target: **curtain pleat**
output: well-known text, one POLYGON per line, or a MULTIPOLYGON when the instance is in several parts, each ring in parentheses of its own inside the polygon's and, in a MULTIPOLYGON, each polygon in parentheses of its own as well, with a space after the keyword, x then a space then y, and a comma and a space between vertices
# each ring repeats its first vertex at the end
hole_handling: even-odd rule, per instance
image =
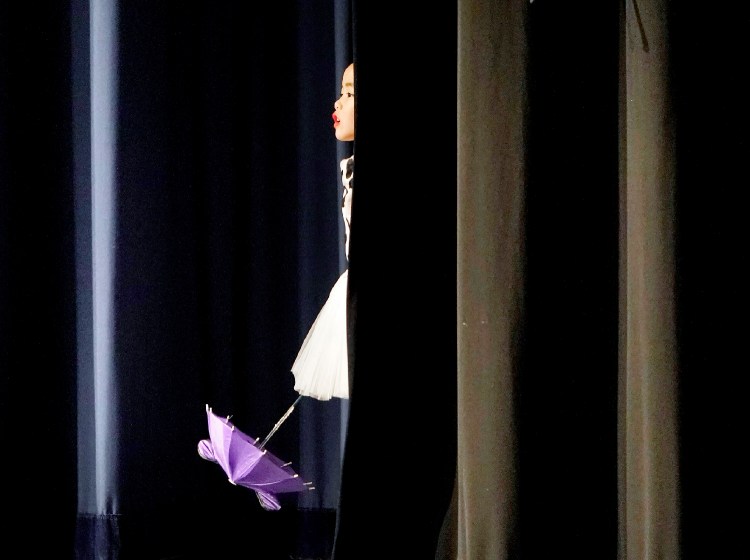
POLYGON ((525 10, 512 2, 461 2, 459 14, 458 75, 458 272, 458 373, 457 558, 508 558, 517 528, 518 503, 517 488, 517 435, 515 429, 515 382, 519 360, 518 345, 522 330, 523 300, 523 229, 525 172, 526 58, 525 10))
MULTIPOLYGON (((298 71, 305 94, 300 97, 298 113, 300 150, 301 155, 296 180, 299 194, 297 218, 299 222, 299 300, 302 306, 299 336, 303 339, 321 307, 322 300, 306 296, 320 290, 320 286, 332 287, 346 263, 343 240, 345 236, 343 218, 339 215, 332 221, 328 211, 340 207, 341 185, 338 162, 352 153, 352 142, 336 142, 335 155, 329 150, 318 150, 321 133, 329 133, 329 127, 323 124, 330 113, 323 110, 333 106, 333 101, 340 90, 341 73, 352 60, 350 0, 334 0, 323 6, 301 2, 298 17, 299 40, 298 71), (327 206, 310 204, 311 193, 324 192, 327 206), (331 72, 324 72, 320 61, 324 61, 331 72), (304 25, 312 21, 319 21, 318 25, 304 25), (328 79, 320 79, 325 74, 328 79)), ((348 399, 335 399, 328 403, 308 398, 299 402, 297 420, 299 427, 300 465, 305 465, 307 476, 316 481, 317 491, 301 495, 298 503, 300 508, 325 508, 333 512, 338 505, 340 468, 348 407, 348 399), (321 433, 331 436, 322 438, 321 433)))
POLYGON ((675 122, 669 79, 668 25, 666 2, 655 0, 635 0, 624 5, 621 82, 621 222, 620 355, 619 411, 620 527, 620 558, 651 559, 679 559, 679 472, 678 455, 675 252, 675 189, 676 185, 675 122))

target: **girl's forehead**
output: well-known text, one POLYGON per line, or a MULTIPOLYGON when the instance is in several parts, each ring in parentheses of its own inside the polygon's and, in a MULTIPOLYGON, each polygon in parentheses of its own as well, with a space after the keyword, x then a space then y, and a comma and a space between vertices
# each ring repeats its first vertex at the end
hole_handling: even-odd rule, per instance
POLYGON ((342 78, 342 85, 349 87, 353 87, 354 77, 354 70, 352 66, 349 66, 344 72, 342 78))

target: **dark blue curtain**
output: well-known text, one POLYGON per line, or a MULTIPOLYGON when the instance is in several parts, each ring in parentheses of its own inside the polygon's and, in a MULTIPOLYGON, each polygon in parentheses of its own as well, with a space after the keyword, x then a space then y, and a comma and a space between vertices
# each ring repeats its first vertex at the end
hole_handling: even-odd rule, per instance
POLYGON ((254 558, 314 557, 331 554, 347 403, 306 399, 268 445, 316 483, 316 494, 282 496, 282 511, 271 514, 261 509, 252 491, 230 485, 219 467, 200 459, 195 446, 207 433, 205 404, 255 436, 264 436, 296 397, 290 366, 306 332, 343 266, 338 160, 352 148, 335 142, 330 117, 342 70, 352 58, 349 2, 288 2, 277 4, 77 0, 22 7, 2 2, 0 12, 0 425, 14 451, 2 486, 14 515, 2 531, 4 540, 55 558, 162 558, 215 557, 240 551, 254 558))

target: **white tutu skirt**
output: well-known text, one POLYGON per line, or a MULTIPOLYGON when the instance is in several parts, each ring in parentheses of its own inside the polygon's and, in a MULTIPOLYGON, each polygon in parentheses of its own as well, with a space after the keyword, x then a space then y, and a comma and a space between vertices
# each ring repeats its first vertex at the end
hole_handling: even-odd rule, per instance
POLYGON ((349 398, 346 310, 348 269, 341 274, 332 288, 327 300, 315 320, 302 344, 291 370, 295 377, 295 389, 300 395, 313 397, 319 400, 328 400, 332 397, 349 398))

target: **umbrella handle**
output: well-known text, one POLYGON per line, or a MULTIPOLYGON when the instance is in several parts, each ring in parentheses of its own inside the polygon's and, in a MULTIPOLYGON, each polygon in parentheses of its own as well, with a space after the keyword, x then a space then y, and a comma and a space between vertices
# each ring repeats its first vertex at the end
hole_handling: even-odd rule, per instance
POLYGON ((281 425, 291 414, 294 410, 295 406, 299 401, 303 397, 300 394, 294 402, 280 419, 276 423, 273 428, 263 441, 259 446, 259 450, 263 450, 265 446, 270 439, 273 434, 278 430, 281 425))

